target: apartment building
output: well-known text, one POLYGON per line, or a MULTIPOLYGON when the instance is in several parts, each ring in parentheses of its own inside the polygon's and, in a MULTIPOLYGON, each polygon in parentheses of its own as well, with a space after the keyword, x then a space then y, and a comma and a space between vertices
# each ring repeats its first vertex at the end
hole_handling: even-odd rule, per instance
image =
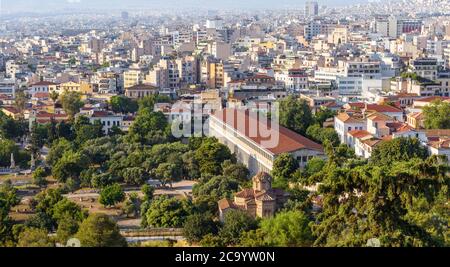
POLYGON ((15 95, 16 88, 16 84, 14 79, 1 79, 0 82, 0 95, 10 96, 14 97, 15 95))
POLYGON ((92 84, 83 81, 79 83, 78 83, 70 81, 69 82, 58 84, 60 85, 55 88, 57 89, 59 93, 68 92, 78 92, 82 94, 92 94, 93 92, 93 88, 92 84))
POLYGON ((158 94, 158 88, 154 86, 150 85, 142 84, 138 84, 140 85, 135 85, 131 87, 125 89, 125 96, 130 97, 128 98, 138 99, 155 94, 158 94))
POLYGON ((198 66, 197 59, 192 56, 186 56, 181 58, 173 59, 169 57, 164 57, 160 59, 156 66, 152 69, 146 77, 145 82, 154 86, 159 87, 165 89, 174 89, 185 88, 192 84, 196 84, 198 81, 198 66))
POLYGON ((366 130, 366 123, 362 116, 363 115, 357 114, 359 113, 353 114, 345 112, 342 112, 335 116, 334 121, 334 128, 339 137, 340 141, 344 144, 348 144, 349 142, 347 139, 347 133, 353 130, 366 130))
POLYGON ((126 89, 131 87, 142 83, 145 77, 145 70, 137 66, 134 66, 129 69, 123 73, 123 81, 124 83, 123 88, 126 89))
POLYGON ((42 81, 37 83, 32 84, 29 88, 29 94, 33 95, 32 96, 36 93, 41 93, 41 92, 45 93, 49 93, 54 91, 58 91, 58 84, 51 82, 46 81, 42 81))
POLYGON ((303 69, 289 69, 287 70, 279 71, 274 74, 275 81, 279 82, 282 86, 288 90, 293 91, 309 90, 308 89, 308 77, 306 73, 303 69))
POLYGON ((436 58, 417 58, 412 62, 411 67, 411 71, 421 77, 432 81, 436 80, 438 73, 438 62, 436 58))
POLYGON ((207 87, 212 89, 225 87, 224 86, 224 65, 222 61, 212 58, 207 58, 201 62, 201 82, 205 84, 206 84, 207 87))

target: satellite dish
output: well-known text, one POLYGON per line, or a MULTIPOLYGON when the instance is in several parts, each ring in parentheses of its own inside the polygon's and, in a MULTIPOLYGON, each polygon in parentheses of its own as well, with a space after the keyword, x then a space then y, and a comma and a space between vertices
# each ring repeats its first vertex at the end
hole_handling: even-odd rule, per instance
POLYGON ((79 239, 75 238, 72 238, 68 240, 66 246, 67 247, 81 247, 81 243, 80 243, 79 239))

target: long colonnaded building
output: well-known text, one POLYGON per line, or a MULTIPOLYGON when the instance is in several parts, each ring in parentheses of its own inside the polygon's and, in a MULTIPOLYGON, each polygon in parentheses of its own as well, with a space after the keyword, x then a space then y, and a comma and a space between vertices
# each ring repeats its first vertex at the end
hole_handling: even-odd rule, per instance
POLYGON ((262 172, 271 173, 275 159, 281 154, 288 153, 292 155, 297 161, 300 168, 303 168, 312 157, 325 157, 322 146, 309 139, 281 126, 271 127, 270 121, 263 120, 255 113, 241 109, 225 108, 227 109, 218 110, 210 116, 209 123, 209 136, 214 136, 222 143, 228 146, 232 153, 236 153, 237 160, 246 165, 252 175, 262 172))

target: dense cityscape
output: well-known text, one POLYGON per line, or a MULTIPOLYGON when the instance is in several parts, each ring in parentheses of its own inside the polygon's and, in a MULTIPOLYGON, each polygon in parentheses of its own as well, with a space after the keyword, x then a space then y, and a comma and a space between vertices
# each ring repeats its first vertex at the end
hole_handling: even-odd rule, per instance
POLYGON ((450 153, 450 0, 359 1, 282 1, 278 3, 251 0, 244 4, 201 1, 124 1, 55 1, 0 1, 0 247, 400 247, 448 247, 450 243, 449 217, 450 153))

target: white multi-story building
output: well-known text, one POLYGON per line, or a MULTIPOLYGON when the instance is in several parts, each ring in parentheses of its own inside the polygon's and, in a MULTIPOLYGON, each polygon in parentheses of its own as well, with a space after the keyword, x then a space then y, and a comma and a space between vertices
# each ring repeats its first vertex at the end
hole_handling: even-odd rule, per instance
POLYGON ((366 123, 364 119, 363 118, 354 116, 349 114, 345 112, 341 113, 339 113, 334 119, 334 128, 338 135, 340 139, 341 143, 348 144, 349 141, 347 139, 347 133, 353 130, 366 130, 366 123))
POLYGON ((280 83, 288 90, 293 91, 297 91, 308 90, 308 79, 307 75, 304 70, 300 69, 290 69, 288 70, 281 71, 279 72, 275 72, 274 77, 276 81, 280 83))
POLYGON ((89 119, 90 123, 94 123, 95 121, 99 121, 103 125, 102 129, 105 134, 108 134, 109 132, 114 126, 120 129, 122 124, 123 116, 121 115, 116 115, 109 113, 105 111, 98 111, 92 110, 86 114, 89 119))
POLYGON ((418 58, 412 62, 411 67, 412 67, 411 71, 421 77, 424 78, 431 80, 436 80, 438 72, 438 62, 436 58, 418 58))
POLYGON ((30 95, 34 95, 36 93, 49 93, 54 91, 58 91, 58 84, 51 82, 46 81, 42 81, 31 85, 29 88, 29 93, 30 95))
POLYGON ((0 95, 15 96, 16 85, 14 79, 4 79, 0 80, 0 95))

